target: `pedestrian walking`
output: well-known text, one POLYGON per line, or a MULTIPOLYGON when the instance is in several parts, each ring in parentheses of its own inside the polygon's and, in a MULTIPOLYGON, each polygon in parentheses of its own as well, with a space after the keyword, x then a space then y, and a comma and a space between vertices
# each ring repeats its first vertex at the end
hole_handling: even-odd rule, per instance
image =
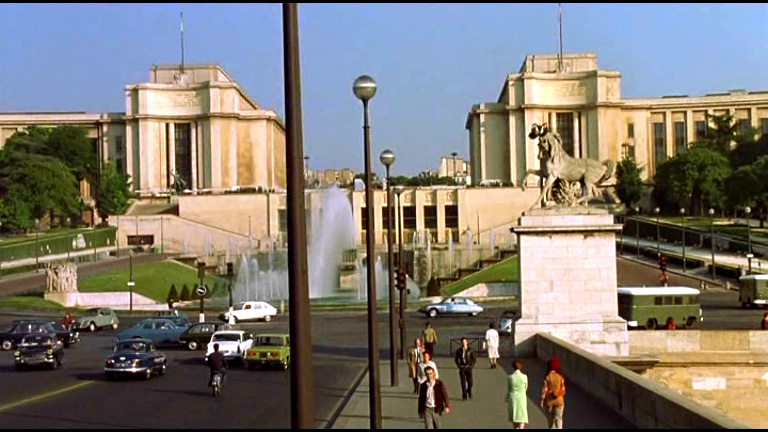
POLYGON ((449 414, 451 411, 450 401, 444 383, 437 378, 437 371, 430 366, 426 367, 427 380, 420 385, 418 404, 418 414, 424 421, 425 425, 425 429, 441 429, 441 417, 443 413, 449 414))
POLYGON ((561 365, 560 360, 555 357, 548 361, 547 367, 548 371, 543 384, 541 396, 541 406, 546 415, 550 429, 563 429, 563 424, 564 398, 566 391, 565 380, 561 372, 561 365))
POLYGON ((434 356, 434 347, 438 342, 438 338, 436 330, 432 326, 431 322, 428 321, 422 333, 422 339, 424 343, 426 352, 430 353, 430 356, 434 356))
POLYGON ((472 398, 473 376, 473 368, 476 362, 476 353, 469 346, 468 339, 465 337, 461 339, 462 346, 455 352, 455 363, 458 368, 462 392, 462 400, 467 400, 467 398, 472 398))
POLYGON ((428 351, 427 353, 425 350, 422 361, 419 365, 419 375, 418 380, 419 384, 424 383, 428 378, 426 372, 426 367, 431 367, 435 372, 436 377, 439 378, 439 372, 436 364, 432 361, 431 356, 428 351))
POLYGON ((496 369, 499 356, 499 336, 498 332, 495 328, 495 323, 491 322, 487 331, 486 330, 485 338, 487 346, 487 351, 491 369, 496 369))
POLYGON ((414 388, 414 394, 418 394, 419 386, 419 366, 423 361, 424 349, 420 338, 416 338, 414 341, 414 346, 410 347, 408 351, 407 361, 409 368, 409 377, 412 379, 414 388))
POLYGON ((512 422, 515 429, 524 429, 528 422, 527 398, 528 382, 528 377, 522 371, 522 362, 516 359, 513 363, 514 372, 508 376, 508 391, 507 396, 509 419, 512 422))

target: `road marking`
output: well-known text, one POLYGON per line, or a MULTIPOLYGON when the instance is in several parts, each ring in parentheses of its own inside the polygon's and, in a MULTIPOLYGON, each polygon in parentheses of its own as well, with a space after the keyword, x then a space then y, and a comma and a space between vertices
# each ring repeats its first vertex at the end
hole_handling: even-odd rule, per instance
POLYGON ((23 405, 40 400, 54 396, 63 393, 68 392, 87 385, 94 383, 96 381, 87 381, 72 386, 61 389, 48 393, 36 396, 19 401, 4 405, 0 406, 0 412, 4 411, 23 405))

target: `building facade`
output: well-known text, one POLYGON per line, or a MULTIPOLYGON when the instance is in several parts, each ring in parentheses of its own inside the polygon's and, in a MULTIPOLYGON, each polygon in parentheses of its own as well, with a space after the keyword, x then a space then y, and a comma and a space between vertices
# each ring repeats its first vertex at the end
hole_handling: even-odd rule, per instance
POLYGON ((284 124, 274 111, 261 108, 218 64, 194 65, 152 65, 149 82, 125 86, 125 113, 88 114, 81 112, 33 113, 0 113, 0 147, 16 132, 30 126, 53 127, 67 124, 85 127, 101 161, 114 160, 119 170, 130 175, 134 191, 141 197, 167 195, 178 178, 189 193, 217 192, 247 188, 282 189, 286 185, 284 124))
MULTIPOLYGON (((560 62, 557 55, 528 55, 517 74, 508 74, 497 102, 473 105, 468 115, 465 126, 469 133, 471 169, 473 184, 479 184, 485 180, 497 180, 519 187, 528 169, 538 169, 536 142, 526 137, 533 123, 546 123, 561 136, 566 152, 572 156, 599 160, 610 159, 618 161, 625 157, 632 157, 644 168, 643 175, 647 179, 655 175, 656 167, 663 161, 685 151, 689 143, 702 137, 706 129, 705 115, 733 114, 741 129, 752 126, 762 133, 768 133, 768 91, 748 91, 738 90, 695 97, 685 96, 639 99, 621 99, 621 72, 598 70, 596 54, 565 54, 560 62)), ((539 180, 531 177, 529 186, 536 186, 539 180)))

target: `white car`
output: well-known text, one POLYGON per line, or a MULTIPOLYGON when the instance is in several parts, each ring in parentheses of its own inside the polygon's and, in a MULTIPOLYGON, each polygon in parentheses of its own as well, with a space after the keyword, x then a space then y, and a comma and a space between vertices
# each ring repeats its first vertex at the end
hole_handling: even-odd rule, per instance
MULTIPOLYGON (((233 313, 235 322, 239 322, 253 320, 263 320, 267 322, 271 321, 278 312, 276 308, 266 302, 260 301, 248 301, 237 304, 233 308, 233 313)), ((220 315, 220 318, 224 321, 229 321, 229 313, 225 312, 220 315)))
POLYGON ((207 346, 206 360, 214 350, 213 344, 219 344, 219 352, 222 352, 226 360, 237 360, 244 363, 247 350, 251 348, 253 344, 253 335, 248 332, 240 330, 224 330, 215 332, 212 336, 210 341, 207 346))

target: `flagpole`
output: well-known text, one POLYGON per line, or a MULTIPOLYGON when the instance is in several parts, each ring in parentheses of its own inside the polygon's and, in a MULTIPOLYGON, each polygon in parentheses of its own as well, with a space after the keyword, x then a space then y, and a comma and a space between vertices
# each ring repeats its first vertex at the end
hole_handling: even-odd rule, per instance
POLYGON ((563 50, 562 27, 562 10, 561 3, 558 3, 558 11, 559 33, 559 48, 558 71, 562 72, 563 68, 563 50))
POLYGON ((183 12, 180 12, 180 23, 181 45, 181 72, 183 75, 184 71, 184 37, 183 16, 183 12))

